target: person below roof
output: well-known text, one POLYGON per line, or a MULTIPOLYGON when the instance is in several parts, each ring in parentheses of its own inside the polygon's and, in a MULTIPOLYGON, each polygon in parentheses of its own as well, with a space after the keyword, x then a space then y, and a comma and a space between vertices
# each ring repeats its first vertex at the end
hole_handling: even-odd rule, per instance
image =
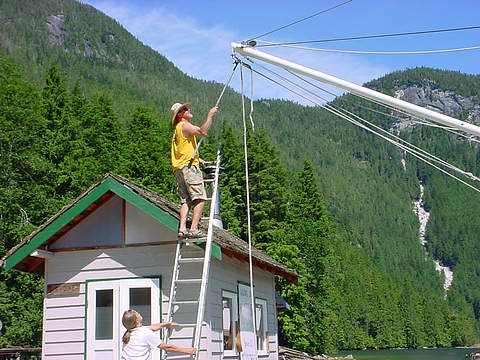
POLYGON ((157 347, 168 352, 180 353, 184 354, 193 355, 197 352, 195 348, 184 348, 162 342, 154 332, 162 328, 180 326, 179 324, 172 322, 166 322, 158 323, 147 326, 143 326, 142 323, 143 317, 137 312, 132 309, 125 311, 122 317, 122 322, 126 330, 122 340, 123 342, 121 360, 151 360, 151 350, 157 347))
POLYGON ((197 144, 195 136, 206 136, 211 126, 212 119, 218 110, 216 106, 210 109, 204 122, 200 127, 193 125, 190 121, 193 116, 190 111, 191 103, 176 103, 171 106, 172 117, 171 121, 174 128, 171 144, 171 159, 173 170, 177 179, 179 187, 179 193, 182 204, 180 211, 180 221, 178 233, 178 237, 204 237, 205 235, 198 227, 199 221, 201 217, 205 202, 207 198, 203 182, 203 177, 199 166, 204 166, 205 162, 201 159, 197 153, 191 164, 189 164, 197 146, 197 144), (188 213, 191 207, 193 207, 193 213, 190 231, 187 231, 186 225, 188 213))

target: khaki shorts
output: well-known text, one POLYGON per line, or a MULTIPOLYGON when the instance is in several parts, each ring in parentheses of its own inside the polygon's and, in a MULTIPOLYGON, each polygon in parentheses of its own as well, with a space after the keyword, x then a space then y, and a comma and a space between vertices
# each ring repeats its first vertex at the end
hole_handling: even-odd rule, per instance
POLYGON ((189 169, 187 165, 180 168, 175 171, 175 175, 177 179, 179 187, 179 194, 182 203, 189 203, 195 200, 206 200, 207 198, 204 186, 202 173, 199 167, 193 164, 189 169))

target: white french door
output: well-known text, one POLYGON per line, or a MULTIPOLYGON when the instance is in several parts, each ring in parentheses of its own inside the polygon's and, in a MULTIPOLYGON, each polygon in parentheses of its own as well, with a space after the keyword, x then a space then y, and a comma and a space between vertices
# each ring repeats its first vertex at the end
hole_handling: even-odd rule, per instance
MULTIPOLYGON (((142 315, 144 325, 160 322, 161 313, 159 278, 135 278, 133 279, 125 279, 87 282, 87 318, 86 322, 87 360, 116 360, 120 358, 122 342, 122 337, 126 329, 122 326, 121 319, 124 311, 132 308, 142 315)), ((160 349, 155 349, 152 354, 152 359, 160 359, 160 349)))

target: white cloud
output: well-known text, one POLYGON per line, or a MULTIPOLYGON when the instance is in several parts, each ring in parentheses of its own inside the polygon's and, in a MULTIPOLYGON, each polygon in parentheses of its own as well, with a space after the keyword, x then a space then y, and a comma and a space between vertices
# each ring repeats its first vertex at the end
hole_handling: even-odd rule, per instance
MULTIPOLYGON (((209 27, 201 26, 197 20, 190 15, 172 13, 165 6, 160 6, 153 9, 140 7, 133 2, 122 2, 110 0, 90 0, 89 3, 116 20, 141 41, 169 59, 182 71, 189 75, 199 79, 224 83, 231 72, 233 65, 230 42, 239 40, 240 35, 236 32, 223 26, 213 24, 209 27)), ((387 68, 373 66, 355 56, 342 54, 328 54, 295 50, 266 48, 265 51, 326 73, 360 84, 389 72, 387 68)), ((273 98, 290 99, 305 104, 312 105, 286 90, 256 75, 254 82, 254 98, 273 98)), ((238 74, 232 81, 232 87, 240 92, 240 78, 238 74)), ((245 86, 246 96, 250 95, 249 74, 245 73, 245 86)), ((333 98, 324 94, 328 99, 333 98)))

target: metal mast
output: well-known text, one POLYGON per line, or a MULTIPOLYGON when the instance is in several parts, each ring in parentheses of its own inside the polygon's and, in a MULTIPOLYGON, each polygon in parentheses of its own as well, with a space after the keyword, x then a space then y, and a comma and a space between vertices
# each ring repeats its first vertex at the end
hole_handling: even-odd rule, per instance
POLYGON ((448 126, 458 129, 480 137, 480 127, 448 116, 384 94, 338 78, 269 54, 265 53, 254 48, 250 45, 246 44, 232 42, 231 45, 233 51, 245 57, 255 58, 297 73, 334 86, 355 94, 371 99, 404 111, 410 114, 424 118, 448 126))

